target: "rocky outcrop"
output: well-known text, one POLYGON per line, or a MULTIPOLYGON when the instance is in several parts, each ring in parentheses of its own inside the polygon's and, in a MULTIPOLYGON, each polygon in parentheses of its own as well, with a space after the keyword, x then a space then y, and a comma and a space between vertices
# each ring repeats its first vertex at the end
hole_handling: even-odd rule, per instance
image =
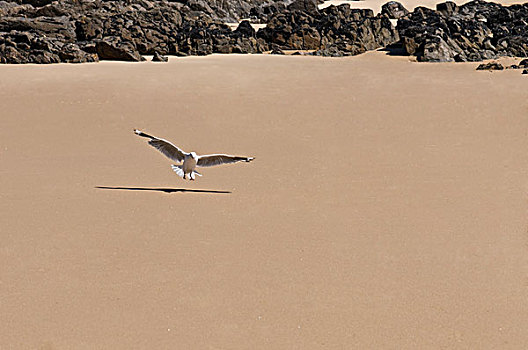
POLYGON ((35 18, 28 18, 19 16, 15 17, 0 17, 0 63, 51 63, 66 62, 75 63, 92 62, 97 60, 97 56, 81 49, 76 42, 75 28, 70 20, 66 16, 56 17, 47 17, 43 16, 35 18))
POLYGON ((113 1, 91 0, 37 1, 26 1, 22 4, 4 1, 0 2, 0 28, 0 63, 46 63, 69 62, 91 62, 100 60, 142 61, 141 55, 167 54, 178 55, 206 55, 214 52, 223 53, 255 53, 267 50, 267 44, 256 38, 256 33, 248 22, 243 22, 236 31, 231 31, 227 25, 207 14, 207 9, 198 12, 200 3, 194 1, 187 4, 176 2, 140 0, 135 1, 119 0, 113 1))
POLYGON ((91 62, 99 60, 117 60, 140 61, 143 55, 207 55, 213 53, 259 53, 271 50, 279 53, 283 50, 308 51, 315 55, 336 57, 355 55, 399 42, 406 54, 417 56, 417 60, 429 62, 458 61, 477 61, 505 55, 524 57, 528 55, 528 4, 507 7, 478 0, 459 7, 451 2, 440 3, 435 10, 420 7, 410 13, 399 3, 392 1, 384 5, 381 14, 375 15, 371 10, 351 9, 348 5, 332 6, 320 10, 315 0, 136 0, 14 0, 0 2, 0 63, 28 63, 91 62), (224 21, 237 19, 242 16, 252 16, 254 20, 267 21, 267 26, 256 32, 248 21, 242 21, 234 31, 224 21), (391 24, 390 18, 399 18, 397 29, 391 24))
POLYGON ((331 6, 319 11, 314 3, 309 0, 303 0, 290 5, 288 9, 272 16, 266 27, 258 31, 257 36, 269 44, 275 45, 284 50, 314 50, 316 55, 329 56, 345 56, 358 54, 394 43, 398 40, 398 34, 386 15, 374 15, 371 10, 351 9, 349 5, 331 6))
POLYGON ((407 54, 416 56, 419 61, 430 62, 463 61, 478 61, 505 56, 527 57, 528 53, 528 3, 523 5, 513 5, 508 7, 493 3, 477 0, 458 6, 452 2, 438 4, 436 10, 420 7, 416 8, 413 12, 399 19, 397 27, 401 40, 401 44, 407 54))
POLYGON ((241 20, 250 18, 253 20, 259 20, 264 24, 266 18, 265 13, 268 11, 274 11, 275 7, 280 10, 292 0, 207 0, 176 0, 179 2, 187 6, 193 11, 198 11, 204 13, 213 19, 225 22, 237 22, 241 20))

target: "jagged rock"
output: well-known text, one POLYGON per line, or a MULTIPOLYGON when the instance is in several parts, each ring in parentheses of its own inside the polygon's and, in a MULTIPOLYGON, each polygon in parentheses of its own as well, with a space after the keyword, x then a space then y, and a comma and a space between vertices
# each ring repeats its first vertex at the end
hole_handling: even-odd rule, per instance
POLYGON ((319 49, 312 54, 315 56, 336 57, 342 57, 347 55, 347 54, 340 50, 337 46, 333 45, 323 49, 319 49))
POLYGON ((60 49, 57 54, 60 58, 61 62, 74 63, 79 63, 94 62, 98 61, 99 57, 97 55, 89 53, 80 49, 78 45, 73 43, 64 44, 60 49))
POLYGON ((436 5, 436 8, 437 12, 441 13, 444 17, 449 17, 458 12, 458 9, 457 4, 451 1, 445 1, 447 2, 440 3, 436 5))
POLYGON ((351 9, 348 4, 344 5, 327 7, 316 14, 311 14, 297 10, 287 10, 272 16, 268 25, 257 32, 257 37, 261 38, 272 45, 276 45, 283 49, 292 50, 321 50, 318 54, 329 56, 355 55, 370 50, 385 46, 398 41, 398 35, 386 14, 374 16, 372 10, 351 9))
POLYGON ((29 12, 34 9, 32 5, 26 4, 20 4, 13 2, 4 1, 0 1, 0 17, 7 17, 7 16, 11 17, 19 15, 21 13, 29 12))
POLYGON ((424 44, 423 51, 423 55, 417 55, 418 61, 435 62, 450 62, 455 61, 456 52, 450 48, 446 42, 439 36, 434 36, 424 44))
POLYGON ((421 61, 478 61, 496 58, 500 56, 511 56, 524 57, 528 56, 528 23, 523 19, 528 18, 528 4, 520 5, 504 6, 479 0, 475 0, 458 7, 452 2, 446 2, 437 5, 437 11, 420 7, 398 21, 398 29, 401 45, 406 53, 410 55, 416 55, 421 61))
POLYGON ((478 70, 504 70, 504 66, 501 64, 497 62, 489 62, 491 63, 481 64, 475 69, 478 70))
POLYGON ((141 60, 141 55, 205 55, 213 53, 261 53, 275 46, 283 50, 313 50, 319 55, 332 56, 353 55, 399 42, 405 52, 416 56, 421 61, 477 61, 505 55, 524 57, 528 56, 528 4, 507 6, 476 0, 457 7, 453 2, 438 4, 436 10, 419 7, 407 15, 403 6, 394 2, 386 4, 382 14, 375 15, 371 10, 352 9, 347 5, 331 6, 319 11, 316 0, 298 0, 285 6, 290 0, 116 0, 18 0, 14 1, 0 1, 0 63, 19 63, 91 62, 98 59, 141 60), (251 14, 255 20, 268 20, 267 26, 256 33, 249 22, 243 21, 234 32, 222 21, 246 17, 251 14), (398 31, 392 26, 389 16, 398 17, 398 31))
POLYGON ((285 54, 279 47, 275 47, 270 53, 270 54, 275 55, 285 55, 285 54))
POLYGON ((270 17, 274 14, 285 11, 286 7, 284 2, 274 2, 270 3, 266 3, 255 6, 250 9, 249 15, 252 20, 259 23, 265 23, 269 22, 270 17))
POLYGON ((238 26, 234 32, 241 35, 241 36, 250 37, 254 37, 256 36, 256 32, 249 21, 245 20, 241 22, 240 22, 238 26))
POLYGON ((402 4, 396 1, 391 1, 381 6, 383 7, 382 8, 380 13, 385 14, 391 19, 398 19, 407 15, 409 12, 402 4))
POLYGON ((39 17, 35 18, 17 17, 0 17, 0 32, 7 32, 14 31, 38 33, 47 37, 60 37, 67 41, 73 41, 76 37, 74 27, 67 16, 60 17, 39 17))
POLYGON ((317 3, 315 0, 296 0, 286 7, 290 11, 298 11, 306 13, 315 16, 319 14, 317 3))
POLYGON ((136 61, 142 61, 141 56, 137 50, 132 42, 122 40, 118 37, 105 37, 96 43, 96 51, 99 59, 104 60, 136 61))
POLYGON ((3 63, 8 63, 15 64, 26 63, 27 61, 27 57, 20 52, 14 47, 9 45, 4 44, 0 44, 0 62, 3 63))
POLYGON ((152 59, 153 62, 168 62, 168 57, 160 55, 158 52, 155 52, 155 53, 152 59))
POLYGON ((49 4, 53 2, 53 0, 18 0, 23 4, 29 4, 33 6, 34 7, 41 7, 49 4))

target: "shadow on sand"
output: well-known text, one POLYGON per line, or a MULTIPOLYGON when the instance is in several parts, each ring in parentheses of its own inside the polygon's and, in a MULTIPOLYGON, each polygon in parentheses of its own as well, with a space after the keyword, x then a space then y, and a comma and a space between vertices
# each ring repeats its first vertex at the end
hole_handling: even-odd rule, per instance
POLYGON ((137 191, 150 191, 170 193, 178 193, 176 192, 185 193, 199 193, 220 194, 229 194, 232 192, 228 191, 207 190, 195 189, 173 188, 157 188, 135 187, 115 187, 99 186, 94 187, 100 189, 114 190, 137 191))
POLYGON ((378 51, 385 52, 386 52, 387 55, 392 56, 409 56, 404 49, 402 45, 397 43, 398 44, 395 44, 389 45, 383 48, 378 49, 378 51))

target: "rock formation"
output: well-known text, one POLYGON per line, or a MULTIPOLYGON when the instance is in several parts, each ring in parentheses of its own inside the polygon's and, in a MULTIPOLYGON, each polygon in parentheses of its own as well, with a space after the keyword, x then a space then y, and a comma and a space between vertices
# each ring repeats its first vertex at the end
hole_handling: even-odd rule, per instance
POLYGON ((527 57, 528 53, 528 3, 523 5, 513 5, 508 7, 493 3, 477 0, 458 6, 452 2, 438 3, 436 11, 422 7, 418 7, 411 13, 399 19, 397 26, 403 48, 407 54, 416 56, 419 61, 434 62, 457 61, 478 61, 505 56, 527 57))
POLYGON ((528 56, 528 4, 507 6, 477 0, 458 7, 452 1, 438 4, 436 10, 420 7, 410 13, 399 3, 392 1, 384 5, 381 14, 375 15, 371 10, 351 9, 348 5, 332 6, 319 10, 316 0, 176 0, 12 0, 0 2, 0 63, 24 63, 93 62, 99 60, 117 60, 140 61, 143 55, 205 55, 213 53, 260 53, 271 50, 277 53, 283 50, 305 50, 321 56, 345 56, 358 54, 399 42, 406 54, 414 55, 421 61, 433 62, 454 61, 478 61, 505 55, 523 57, 528 56), (248 21, 242 21, 234 31, 224 21, 238 19, 249 15, 256 21, 267 21, 267 26, 256 32, 248 21), (389 18, 399 18, 397 28, 393 27, 389 18))

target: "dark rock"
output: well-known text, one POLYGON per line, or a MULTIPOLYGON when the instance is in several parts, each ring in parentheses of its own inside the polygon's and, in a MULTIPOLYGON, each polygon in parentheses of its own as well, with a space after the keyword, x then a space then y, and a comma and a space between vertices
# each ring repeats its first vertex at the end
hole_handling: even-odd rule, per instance
POLYGON ((313 53, 314 56, 336 57, 342 57, 347 55, 346 53, 340 50, 337 46, 333 45, 334 46, 330 46, 323 49, 318 50, 313 53))
POLYGON ((60 1, 42 0, 0 1, 0 61, 6 63, 23 63, 90 62, 97 59, 142 60, 141 55, 205 55, 213 53, 260 53, 276 47, 282 50, 311 50, 315 55, 334 56, 355 55, 399 42, 402 51, 424 62, 463 61, 480 61, 503 56, 528 57, 528 4, 507 6, 476 0, 457 7, 452 1, 438 4, 436 10, 419 7, 409 14, 398 2, 386 3, 381 14, 376 15, 370 10, 351 9, 348 5, 331 6, 319 11, 316 0, 298 0, 286 5, 291 0, 167 0, 64 0, 60 1), (243 21, 233 32, 223 21, 250 17, 257 21, 268 21, 267 26, 256 33, 248 21, 243 21), (391 24, 390 17, 399 18, 397 31, 391 24))
POLYGON ((96 51, 99 59, 104 60, 136 61, 141 61, 141 56, 137 50, 132 42, 127 41, 123 41, 118 37, 104 37, 104 38, 96 42, 96 51))
POLYGON ((14 17, 24 13, 32 11, 34 9, 33 6, 27 4, 25 5, 20 4, 13 2, 4 1, 0 1, 0 17, 14 17))
POLYGON ((82 50, 80 48, 77 44, 71 43, 63 45, 57 55, 60 57, 60 62, 74 63, 98 62, 98 57, 96 54, 92 54, 82 50))
POLYGON ((528 74, 528 69, 524 69, 522 72, 522 74, 528 74))
POLYGON ((433 62, 451 62, 455 61, 456 51, 451 49, 449 45, 439 36, 433 36, 424 44, 423 49, 423 55, 417 55, 418 61, 433 62))
POLYGON ((256 32, 249 21, 245 20, 241 22, 240 23, 234 32, 241 35, 241 36, 250 37, 254 37, 256 36, 256 32))
POLYGON ((520 67, 518 68, 528 68, 528 59, 524 59, 522 60, 521 60, 518 66, 520 67))
POLYGON ((65 17, 40 17, 36 18, 14 17, 0 17, 0 32, 5 32, 16 31, 36 33, 50 37, 60 37, 67 41, 73 41, 76 37, 74 27, 69 18, 64 16, 65 17))
POLYGON ((279 47, 275 47, 270 53, 270 54, 275 55, 285 55, 285 54, 279 47))
POLYGON ((251 19, 257 22, 261 23, 265 23, 269 22, 270 17, 275 14, 280 12, 284 12, 286 9, 285 3, 281 2, 273 2, 271 3, 266 3, 255 6, 251 8, 249 15, 251 19))
POLYGON ((41 7, 52 3, 54 1, 52 0, 18 0, 23 4, 29 4, 33 6, 34 7, 41 7))
POLYGON ((447 2, 440 3, 436 5, 436 10, 444 16, 449 17, 458 12, 458 9, 457 4, 451 1, 445 1, 447 2))
POLYGON ((296 0, 286 7, 290 11, 297 11, 306 13, 312 15, 317 15, 319 12, 317 2, 314 0, 296 0))
POLYGON ((388 45, 398 40, 398 35, 386 14, 374 16, 371 10, 352 9, 347 5, 327 7, 316 14, 311 14, 297 10, 289 10, 273 15, 266 27, 257 31, 257 37, 261 38, 271 45, 278 45, 281 49, 294 50, 312 50, 319 51, 316 55, 334 56, 353 55, 388 45))
POLYGON ((407 15, 409 12, 401 3, 394 1, 390 1, 382 6, 381 11, 382 14, 386 14, 390 19, 398 19, 407 15))
POLYGON ((475 69, 478 70, 504 70, 504 66, 501 64, 497 62, 491 62, 489 63, 481 64, 475 69))
POLYGON ((155 53, 152 59, 153 62, 168 62, 168 57, 160 55, 158 52, 155 52, 155 53))
POLYGON ((12 46, 8 46, 5 44, 0 44, 0 63, 7 63, 16 64, 25 63, 27 62, 27 58, 23 53, 19 52, 16 48, 12 46))
POLYGON ((410 55, 416 55, 419 60, 426 61, 478 61, 496 58, 500 56, 511 56, 524 57, 528 56, 528 23, 523 19, 528 18, 528 5, 513 5, 508 7, 479 0, 475 0, 458 7, 452 2, 438 3, 436 11, 422 7, 418 7, 411 13, 404 17, 399 19, 397 26, 400 38, 400 43, 405 52, 410 55))

